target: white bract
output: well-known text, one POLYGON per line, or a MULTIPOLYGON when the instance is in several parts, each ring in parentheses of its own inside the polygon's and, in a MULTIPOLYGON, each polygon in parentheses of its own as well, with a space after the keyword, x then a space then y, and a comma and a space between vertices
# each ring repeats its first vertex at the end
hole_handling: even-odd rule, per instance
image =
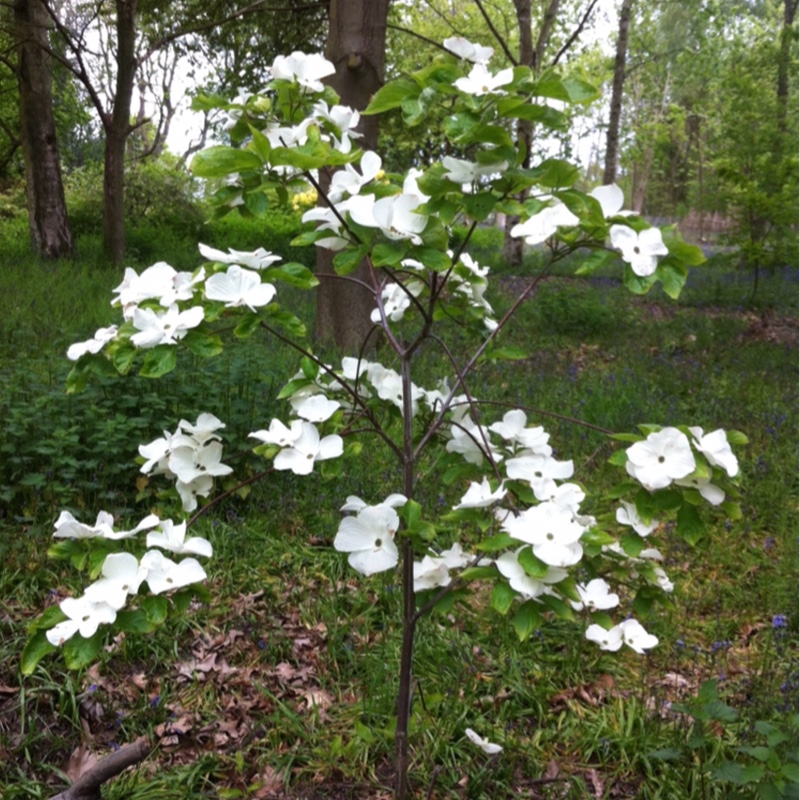
POLYGON ((151 309, 135 307, 133 314, 133 325, 139 332, 131 335, 131 342, 134 346, 144 349, 150 349, 162 344, 173 345, 183 338, 190 329, 195 328, 201 324, 204 318, 204 310, 200 305, 181 312, 177 304, 173 304, 164 313, 158 313, 151 309))
POLYGON ((399 516, 394 508, 385 504, 374 506, 366 506, 360 509, 355 517, 347 517, 341 521, 334 542, 334 547, 337 551, 349 553, 348 562, 355 570, 367 576, 393 568, 398 563, 399 553, 393 538, 399 526, 399 516))
POLYGON ((646 440, 633 444, 626 452, 628 459, 626 465, 627 472, 650 491, 665 488, 675 480, 685 478, 695 470, 696 464, 687 436, 676 428, 668 427, 648 435, 646 440))
POLYGON ((103 347, 107 343, 115 337, 118 331, 118 325, 112 325, 104 328, 99 328, 92 339, 80 343, 76 343, 70 346, 67 351, 67 359, 75 361, 86 353, 97 354, 103 347))
POLYGON ((606 610, 616 607, 619 603, 619 596, 615 593, 611 593, 609 584, 605 580, 598 578, 590 581, 585 585, 581 584, 577 584, 576 588, 581 598, 581 602, 570 601, 573 608, 579 611, 585 608, 592 611, 597 610, 606 610))
POLYGON ((101 571, 101 577, 86 588, 85 595, 89 600, 97 603, 105 602, 118 610, 125 605, 128 595, 135 595, 138 591, 140 585, 146 576, 146 570, 141 568, 138 560, 133 554, 124 552, 110 554, 105 558, 101 571))
POLYGON ((195 558, 187 558, 177 563, 166 557, 159 550, 148 550, 141 559, 141 565, 146 571, 146 580, 151 592, 158 594, 168 591, 204 581, 207 576, 205 571, 195 558))
POLYGON ((453 507, 454 509, 475 508, 487 507, 502 499, 507 494, 502 481, 497 489, 493 491, 488 480, 485 476, 481 483, 471 482, 467 491, 458 504, 453 507))
POLYGON ((597 187, 589 193, 591 197, 597 200, 601 207, 604 217, 608 218, 619 215, 624 216, 632 214, 633 212, 622 210, 624 202, 624 192, 615 184, 609 184, 597 187))
POLYGON ((319 92, 323 91, 322 79, 335 74, 336 70, 333 64, 320 54, 306 54, 295 50, 290 56, 278 56, 274 61, 271 69, 273 78, 297 82, 304 90, 311 92, 319 92))
POLYGON ((343 441, 341 437, 335 434, 320 438, 319 432, 313 424, 305 421, 300 421, 300 435, 287 447, 279 452, 273 461, 275 469, 282 470, 289 470, 299 475, 306 475, 311 473, 315 462, 340 456, 343 452, 343 441))
POLYGON ((481 96, 489 94, 505 95, 507 93, 499 88, 512 82, 514 77, 512 68, 505 69, 493 75, 484 64, 476 63, 470 72, 468 76, 457 79, 453 85, 458 89, 466 94, 477 96, 481 96))
POLYGON ((94 527, 79 522, 69 511, 62 511, 55 523, 55 529, 53 536, 57 538, 64 538, 81 539, 99 537, 109 537, 113 532, 114 517, 106 511, 99 511, 94 527))
POLYGON ((60 603, 60 608, 68 619, 57 624, 46 632, 46 637, 53 646, 60 646, 78 632, 84 638, 90 638, 94 635, 101 624, 112 624, 116 619, 116 608, 103 601, 96 601, 85 596, 77 598, 67 598, 60 603))
POLYGON ((541 244, 556 233, 558 228, 562 226, 569 227, 577 225, 580 220, 562 202, 558 201, 553 205, 547 206, 524 222, 513 226, 510 232, 511 237, 524 237, 527 244, 532 245, 541 244))
POLYGON ((615 651, 619 650, 624 642, 637 653, 643 654, 645 650, 655 647, 658 643, 657 637, 648 633, 639 622, 633 619, 629 619, 607 630, 596 624, 590 625, 586 631, 586 638, 598 644, 602 650, 615 651))
POLYGON ((503 748, 499 745, 491 742, 479 736, 476 732, 469 728, 465 729, 465 731, 467 738, 486 753, 492 755, 499 753, 503 748))
POLYGON ((227 308, 245 306, 255 313, 256 308, 267 305, 274 297, 276 293, 275 287, 271 284, 261 282, 260 275, 234 264, 225 273, 217 273, 208 278, 205 284, 205 292, 207 299, 223 302, 227 308))
POLYGON ((629 263, 634 273, 641 277, 648 277, 656 271, 659 256, 667 255, 669 251, 663 241, 661 231, 656 228, 649 228, 639 233, 624 225, 612 225, 610 229, 610 238, 612 247, 621 251, 623 260, 629 263))
POLYGON ((480 45, 469 41, 463 37, 458 36, 454 36, 444 39, 443 44, 446 49, 463 59, 478 64, 486 64, 490 60, 494 53, 493 48, 480 45))
POLYGON ((159 525, 160 531, 151 531, 147 536, 146 543, 148 547, 158 547, 179 554, 193 554, 211 558, 213 552, 212 544, 206 539, 201 537, 194 537, 186 538, 187 522, 176 525, 172 520, 164 520, 159 525))
POLYGON ((632 527, 636 533, 643 537, 647 536, 655 530, 658 526, 658 521, 653 520, 649 523, 645 523, 638 514, 635 504, 624 501, 620 501, 622 506, 616 509, 616 519, 620 524, 632 527))
POLYGON ((701 427, 690 427, 689 429, 693 436, 693 444, 706 458, 712 465, 717 466, 725 470, 729 477, 733 478, 737 475, 739 470, 738 461, 731 448, 724 430, 720 429, 705 435, 701 427))
POLYGON ((213 262, 235 264, 257 270, 266 269, 274 263, 281 260, 280 256, 275 255, 263 248, 259 248, 252 252, 240 251, 229 248, 227 253, 213 248, 201 243, 198 247, 201 254, 208 260, 213 262))

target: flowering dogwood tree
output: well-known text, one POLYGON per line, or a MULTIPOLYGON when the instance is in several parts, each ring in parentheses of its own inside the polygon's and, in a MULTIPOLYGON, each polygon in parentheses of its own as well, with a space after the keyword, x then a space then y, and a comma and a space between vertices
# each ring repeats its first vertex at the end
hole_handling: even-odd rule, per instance
MULTIPOLYGON (((545 133, 565 123, 550 101, 584 103, 597 94, 585 81, 521 68, 492 71, 490 49, 455 38, 444 43, 454 53, 380 89, 364 114, 400 109, 408 125, 419 124, 435 103, 448 107, 443 129, 454 154, 403 175, 383 175, 378 154, 358 150, 358 112, 340 106, 334 91, 320 83, 333 69, 322 57, 297 53, 277 60, 265 94, 221 106, 231 115, 231 133, 243 147, 215 146, 195 157, 195 174, 222 182, 216 198, 223 207, 261 208, 267 192, 286 198, 293 192, 319 188, 318 171, 338 169, 320 206, 303 215, 313 227, 294 242, 333 249, 337 280, 350 280, 358 264, 367 259, 375 329, 388 342, 389 364, 351 356, 328 364, 303 343, 304 326, 279 305, 281 282, 310 290, 318 281, 305 267, 264 251, 226 253, 199 245, 204 262, 192 273, 179 273, 162 262, 138 274, 129 269, 115 295, 124 321, 71 348, 70 390, 77 390, 94 375, 133 370, 154 378, 171 371, 181 350, 212 358, 223 352, 222 326, 242 340, 263 329, 299 351, 300 367, 278 396, 288 401, 290 415, 251 433, 255 451, 279 469, 310 476, 334 458, 356 456, 360 440, 375 438, 389 449, 398 466, 398 484, 387 497, 347 497, 333 544, 364 577, 396 569, 403 594, 403 639, 399 668, 396 736, 397 798, 407 797, 412 671, 416 625, 432 609, 448 609, 477 583, 491 583, 491 603, 524 641, 551 616, 585 622, 585 638, 607 651, 627 646, 642 654, 658 642, 635 617, 614 622, 612 614, 625 596, 639 616, 672 587, 653 542, 661 522, 674 517, 678 534, 695 543, 709 510, 735 516, 737 461, 730 444, 745 441, 741 434, 649 425, 615 438, 627 444, 610 458, 623 472, 606 512, 593 517, 582 509, 587 490, 577 482, 573 461, 555 459, 548 432, 517 408, 496 419, 470 388, 472 374, 482 362, 528 355, 502 344, 503 329, 541 275, 498 317, 486 298, 489 271, 469 256, 470 234, 498 210, 523 217, 512 233, 533 244, 546 243, 554 260, 582 247, 587 253, 579 273, 617 261, 627 288, 641 294, 658 282, 675 298, 684 284, 688 267, 703 261, 699 250, 622 209, 622 193, 614 186, 585 193, 577 188, 578 170, 555 157, 529 167, 509 132, 519 118, 534 121, 545 133), (419 503, 416 466, 435 448, 442 482, 454 486, 456 500, 444 515, 419 503), (436 348, 449 368, 435 387, 414 383, 415 356, 425 347, 436 348), (466 356, 452 345, 448 332, 455 326, 470 333, 475 346, 466 356), (469 226, 463 245, 451 247, 451 228, 456 223, 469 226)), ((200 537, 186 538, 186 524, 149 515, 131 531, 115 531, 111 516, 102 511, 93 527, 64 512, 56 523, 54 554, 87 569, 93 581, 82 596, 64 601, 34 623, 22 666, 28 673, 47 652, 63 645, 68 664, 76 667, 94 658, 106 632, 116 629, 145 632, 166 621, 171 610, 184 608, 206 574, 197 559, 212 556, 211 544, 200 537)), ((230 469, 222 463, 221 420, 206 413, 140 448, 143 472, 173 479, 184 511, 192 511, 230 469)), ((468 729, 465 736, 491 755, 501 749, 468 729)))

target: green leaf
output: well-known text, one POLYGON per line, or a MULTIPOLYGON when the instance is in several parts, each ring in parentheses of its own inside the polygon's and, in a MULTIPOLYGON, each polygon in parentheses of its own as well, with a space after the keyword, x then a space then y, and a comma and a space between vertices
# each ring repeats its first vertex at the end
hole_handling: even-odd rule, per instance
POLYGON ((524 360, 530 357, 530 351, 522 347, 513 345, 505 345, 491 350, 489 356, 491 360, 524 360))
POLYGON ((572 607, 559 598, 549 595, 542 595, 540 599, 543 604, 559 618, 567 620, 575 620, 575 615, 572 607))
POLYGON ((137 350, 133 345, 127 344, 119 346, 111 355, 111 362, 119 374, 126 374, 130 369, 136 356, 137 350))
POLYGON ((287 333, 291 336, 300 339, 306 336, 306 326, 294 315, 272 304, 265 307, 266 314, 270 317, 270 321, 278 324, 287 333))
POLYGON ((656 274, 661 283, 666 294, 673 299, 678 299, 688 277, 688 268, 684 265, 671 258, 661 260, 657 267, 656 274))
POLYGON ((702 538, 705 532, 705 527, 695 507, 688 503, 684 503, 678 511, 677 516, 677 532, 687 543, 693 546, 702 538))
POLYGON ((465 581, 471 581, 497 578, 498 572, 494 566, 477 566, 464 569, 459 575, 460 578, 465 581))
POLYGON ((641 552, 644 548, 644 541, 641 536, 632 531, 627 531, 620 537, 620 543, 625 553, 629 556, 634 558, 638 557, 641 552))
POLYGON ((177 362, 177 356, 176 347, 172 345, 160 345, 147 351, 143 364, 140 370, 140 376, 148 378, 158 378, 170 372, 175 369, 177 362))
POLYGON ((491 595, 491 606, 503 616, 508 612, 517 596, 513 589, 505 582, 500 582, 495 585, 491 595))
POLYGON ((206 178, 222 178, 234 173, 244 172, 250 170, 262 170, 263 164, 261 159, 254 151, 243 149, 238 149, 226 146, 214 146, 197 154, 192 161, 190 169, 197 177, 206 178))
POLYGON ((449 269, 452 265, 450 257, 447 253, 431 247, 423 246, 413 247, 409 255, 424 264, 425 267, 435 272, 443 272, 449 269))
POLYGON ((244 339, 249 337, 257 330, 260 325, 261 319, 259 315, 251 312, 244 315, 234 330, 234 335, 238 338, 244 339))
POLYGON ((623 273, 623 282, 628 290, 637 295, 642 295, 647 293, 653 285, 657 282, 658 278, 656 273, 650 276, 642 277, 635 274, 628 264, 623 273))
POLYGON ((170 599, 176 611, 180 613, 184 612, 189 608, 193 594, 190 590, 181 590, 173 594, 170 599))
POLYGON ((677 760, 681 758, 682 754, 680 750, 673 748, 664 748, 661 749, 650 751, 646 754, 648 757, 656 760, 669 761, 677 760))
POLYGON ((533 631, 542 625, 542 617, 536 603, 531 599, 521 605, 512 619, 512 625, 518 637, 521 642, 527 640, 533 631))
POLYGON ((547 159, 535 168, 528 170, 521 170, 522 174, 528 175, 541 185, 550 188, 564 188, 572 186, 579 178, 579 172, 577 168, 568 162, 557 159, 547 159))
POLYGON ((373 249, 372 256, 372 261, 375 266, 397 266, 406 255, 407 251, 406 242, 398 241, 379 242, 373 249))
POLYGON ((205 358, 215 357, 223 352, 223 343, 221 337, 217 334, 204 333, 197 330, 189 330, 182 341, 193 354, 205 358))
POLYGON ((405 79, 399 79, 386 84, 378 90, 365 110, 360 113, 367 115, 377 114, 398 107, 407 99, 419 95, 422 89, 416 82, 405 79))
POLYGON ((497 199, 493 193, 489 192, 480 192, 475 194, 468 194, 463 196, 463 203, 469 217, 480 222, 486 219, 494 209, 497 199))
POLYGON ((99 629, 94 635, 88 639, 76 634, 63 645, 64 656, 67 667, 74 670, 80 669, 92 663, 96 658, 102 648, 104 637, 103 629, 99 629))
POLYGON ((47 556, 52 559, 64 561, 69 560, 76 554, 85 554, 85 547, 76 540, 70 539, 64 539, 56 542, 47 550, 47 556))
POLYGON ((152 632, 156 627, 148 618, 145 612, 140 609, 120 611, 117 613, 116 626, 121 630, 127 633, 138 634, 146 634, 152 632))
POLYGON ((37 630, 30 636, 23 649, 20 659, 20 670, 23 675, 28 676, 33 673, 38 663, 47 655, 58 648, 52 644, 46 639, 46 630, 37 630))
POLYGON ((518 557, 518 561, 525 571, 529 576, 536 579, 542 578, 548 573, 549 566, 538 558, 533 553, 532 548, 526 547, 519 552, 518 557))
POLYGON ((290 262, 282 265, 270 268, 266 276, 270 278, 280 280, 290 285, 303 289, 310 289, 318 285, 319 281, 316 277, 305 265, 295 262, 290 262))
POLYGON ((363 244, 356 248, 348 247, 339 252, 334 256, 333 261, 334 268, 337 274, 342 275, 347 275, 355 271, 369 252, 369 244, 363 244))
POLYGON ((269 163, 271 145, 268 138, 258 129, 252 125, 248 125, 253 141, 254 146, 259 155, 264 162, 269 163))
POLYGON ((28 632, 32 633, 38 630, 48 630, 57 624, 67 619, 67 617, 61 609, 59 605, 53 605, 48 608, 38 617, 28 624, 28 632))
POLYGON ((499 533, 479 543, 475 548, 482 552, 497 552, 505 549, 513 545, 517 540, 512 539, 510 535, 506 533, 499 533))
POLYGON ((583 260, 580 267, 576 271, 575 275, 586 275, 591 274, 600 268, 617 258, 616 253, 604 249, 592 250, 592 253, 583 260))
POLYGON ((726 431, 726 437, 730 445, 745 445, 748 443, 748 439, 746 435, 739 431, 734 430, 726 431))
POLYGON ((169 602, 165 596, 154 596, 150 595, 141 599, 140 604, 146 615, 148 620, 155 626, 159 626, 165 622, 168 614, 169 602))
POLYGON ((608 460, 608 463, 617 466, 625 466, 628 460, 627 454, 625 450, 620 449, 614 452, 608 460))

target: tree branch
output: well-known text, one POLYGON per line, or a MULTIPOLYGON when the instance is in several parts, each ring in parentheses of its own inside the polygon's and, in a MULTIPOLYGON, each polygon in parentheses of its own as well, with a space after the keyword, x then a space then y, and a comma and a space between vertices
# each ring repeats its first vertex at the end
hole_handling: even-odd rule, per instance
POLYGON ((549 66, 554 67, 558 64, 559 60, 581 34, 591 15, 598 0, 591 0, 578 26, 561 49, 559 51, 549 66))
POLYGON ((504 38, 502 37, 485 10, 481 0, 474 0, 486 23, 495 38, 501 47, 506 56, 513 66, 517 66, 519 65, 518 61, 511 52, 504 38))

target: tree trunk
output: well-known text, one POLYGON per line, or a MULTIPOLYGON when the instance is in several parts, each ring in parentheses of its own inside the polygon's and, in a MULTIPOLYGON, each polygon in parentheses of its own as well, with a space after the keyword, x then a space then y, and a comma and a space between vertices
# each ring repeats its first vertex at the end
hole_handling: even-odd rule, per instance
POLYGON ((41 0, 17 0, 14 5, 14 21, 18 43, 18 78, 19 82, 21 135, 25 166, 27 203, 32 248, 45 258, 59 258, 73 253, 74 243, 68 221, 53 107, 51 65, 48 34, 48 16, 41 0))
POLYGON ((135 51, 137 0, 116 0, 117 70, 113 109, 111 113, 104 114, 103 121, 106 135, 104 169, 104 245, 106 254, 114 264, 119 265, 123 263, 125 246, 124 194, 125 186, 125 153, 127 139, 132 129, 130 119, 133 90, 137 63, 135 51))
POLYGON ((791 64, 791 54, 792 28, 798 5, 798 0, 784 0, 784 17, 781 32, 777 82, 778 118, 778 126, 781 133, 785 133, 789 91, 789 72, 791 64))
MULTIPOLYGON (((338 70, 329 82, 340 96, 342 104, 360 110, 364 109, 383 82, 387 17, 389 0, 331 0, 329 11, 329 29, 326 56, 338 70)), ((317 275, 320 280, 317 295, 315 338, 324 343, 334 343, 341 351, 356 352, 362 346, 373 326, 369 316, 375 306, 375 294, 355 282, 337 277, 333 265, 333 254, 329 250, 317 248, 317 275)), ((373 149, 377 146, 378 118, 370 116, 361 118, 359 129, 364 135, 361 143, 364 149, 373 149)), ((366 264, 362 264, 351 277, 369 283, 369 274, 366 264)))
MULTIPOLYGON (((519 65, 534 67, 534 54, 532 38, 532 21, 531 0, 514 0, 520 38, 519 65)), ((523 247, 524 241, 522 237, 510 237, 510 231, 520 220, 519 215, 508 215, 505 220, 504 231, 503 258, 509 266, 520 268, 523 263, 523 247)), ((517 127, 517 134, 518 144, 525 146, 525 155, 522 166, 527 169, 530 165, 530 151, 532 144, 532 136, 533 126, 531 120, 519 120, 517 127)), ((518 199, 523 202, 527 193, 522 192, 518 199)), ((559 0, 552 0, 551 7, 558 4, 559 0)), ((539 39, 544 34, 544 22, 539 39)))
POLYGON ((615 183, 617 174, 619 141, 623 93, 626 61, 629 24, 634 0, 623 0, 620 11, 618 37, 617 41, 609 120, 603 181, 604 185, 615 183))

